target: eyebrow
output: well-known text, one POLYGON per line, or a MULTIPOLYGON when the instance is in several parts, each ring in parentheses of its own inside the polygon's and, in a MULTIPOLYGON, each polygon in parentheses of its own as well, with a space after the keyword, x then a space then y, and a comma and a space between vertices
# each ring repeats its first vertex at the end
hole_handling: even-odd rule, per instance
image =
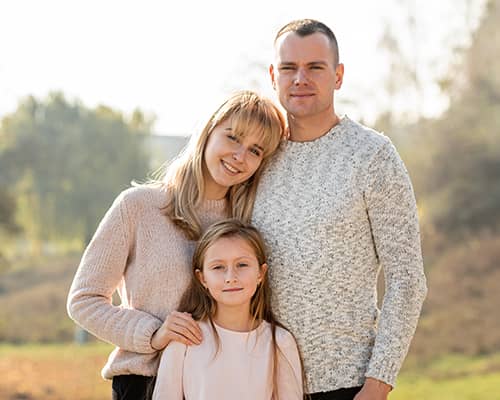
MULTIPOLYGON (((253 144, 252 147, 256 148, 263 152, 265 151, 263 147, 257 144, 253 144)), ((226 128, 225 127, 225 131, 232 131, 232 128, 230 127, 226 128)))
MULTIPOLYGON (((210 260, 206 260, 205 262, 209 265, 211 265, 215 263, 224 263, 228 260, 220 259, 212 259, 210 260)), ((235 259, 236 261, 245 260, 251 260, 254 258, 251 256, 240 256, 235 259)))
MULTIPOLYGON (((314 65, 319 65, 328 66, 328 63, 324 61, 312 61, 306 64, 309 66, 314 65)), ((280 66, 294 66, 298 64, 294 62, 293 62, 281 62, 277 65, 280 66)))

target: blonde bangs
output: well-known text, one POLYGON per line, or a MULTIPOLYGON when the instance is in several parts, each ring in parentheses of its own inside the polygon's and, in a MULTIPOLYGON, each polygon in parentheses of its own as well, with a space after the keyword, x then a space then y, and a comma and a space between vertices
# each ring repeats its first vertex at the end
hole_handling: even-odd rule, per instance
POLYGON ((255 134, 257 135, 257 141, 264 150, 264 157, 266 157, 274 152, 284 137, 284 131, 285 121, 283 117, 271 100, 262 97, 252 92, 241 92, 231 98, 219 109, 217 114, 212 122, 214 126, 218 125, 227 119, 231 119, 231 128, 234 135, 238 137, 244 137, 255 134))
POLYGON ((277 121, 275 115, 274 117, 268 116, 271 110, 261 109, 252 109, 248 110, 241 110, 231 116, 231 125, 232 131, 235 136, 243 138, 250 135, 256 135, 256 143, 264 149, 264 158, 273 153, 278 146, 281 140, 283 134, 281 125, 277 121))

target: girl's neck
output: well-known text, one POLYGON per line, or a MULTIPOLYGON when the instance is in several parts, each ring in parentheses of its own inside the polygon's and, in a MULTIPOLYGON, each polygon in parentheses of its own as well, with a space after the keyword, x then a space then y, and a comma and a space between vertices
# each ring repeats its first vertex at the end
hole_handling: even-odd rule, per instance
POLYGON ((221 309, 219 307, 214 317, 213 316, 213 321, 219 326, 225 329, 240 332, 248 332, 256 328, 256 321, 252 321, 252 318, 250 314, 249 310, 243 311, 240 309, 229 309, 225 308, 221 309))

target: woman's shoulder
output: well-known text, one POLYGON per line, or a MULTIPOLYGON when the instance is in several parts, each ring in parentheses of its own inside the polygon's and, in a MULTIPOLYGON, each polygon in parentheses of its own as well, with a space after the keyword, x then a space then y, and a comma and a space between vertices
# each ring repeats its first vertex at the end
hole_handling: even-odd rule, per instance
POLYGON ((147 184, 136 185, 126 189, 120 193, 116 200, 125 203, 128 209, 145 209, 151 207, 151 206, 161 208, 165 207, 167 200, 168 193, 166 185, 159 183, 147 184))

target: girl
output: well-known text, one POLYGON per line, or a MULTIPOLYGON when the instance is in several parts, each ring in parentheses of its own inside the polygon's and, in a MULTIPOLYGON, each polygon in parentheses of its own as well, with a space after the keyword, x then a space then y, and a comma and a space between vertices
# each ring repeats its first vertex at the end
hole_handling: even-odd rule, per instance
POLYGON ((190 313, 195 320, 199 320, 204 339, 200 345, 190 347, 178 342, 172 343, 163 351, 153 396, 153 400, 230 400, 266 400, 275 399, 294 400, 303 398, 301 366, 298 350, 293 336, 277 322, 270 308, 270 290, 266 276, 267 268, 263 241, 256 229, 236 220, 227 220, 212 225, 203 236, 197 246, 193 255, 191 282, 180 303, 180 310, 190 313))
POLYGON ((120 194, 101 222, 93 238, 85 251, 70 290, 68 300, 68 314, 86 330, 116 346, 102 372, 103 378, 112 379, 113 400, 144 399, 147 388, 157 371, 160 352, 172 339, 187 344, 201 343, 202 333, 198 325, 189 314, 175 311, 180 299, 190 280, 189 266, 195 242, 210 223, 229 217, 249 221, 261 171, 279 144, 284 132, 284 119, 272 102, 252 92, 246 91, 231 96, 212 116, 199 136, 193 138, 185 152, 168 168, 162 181, 131 188, 120 194), (118 306, 112 305, 112 296, 117 289, 122 303, 118 306))

